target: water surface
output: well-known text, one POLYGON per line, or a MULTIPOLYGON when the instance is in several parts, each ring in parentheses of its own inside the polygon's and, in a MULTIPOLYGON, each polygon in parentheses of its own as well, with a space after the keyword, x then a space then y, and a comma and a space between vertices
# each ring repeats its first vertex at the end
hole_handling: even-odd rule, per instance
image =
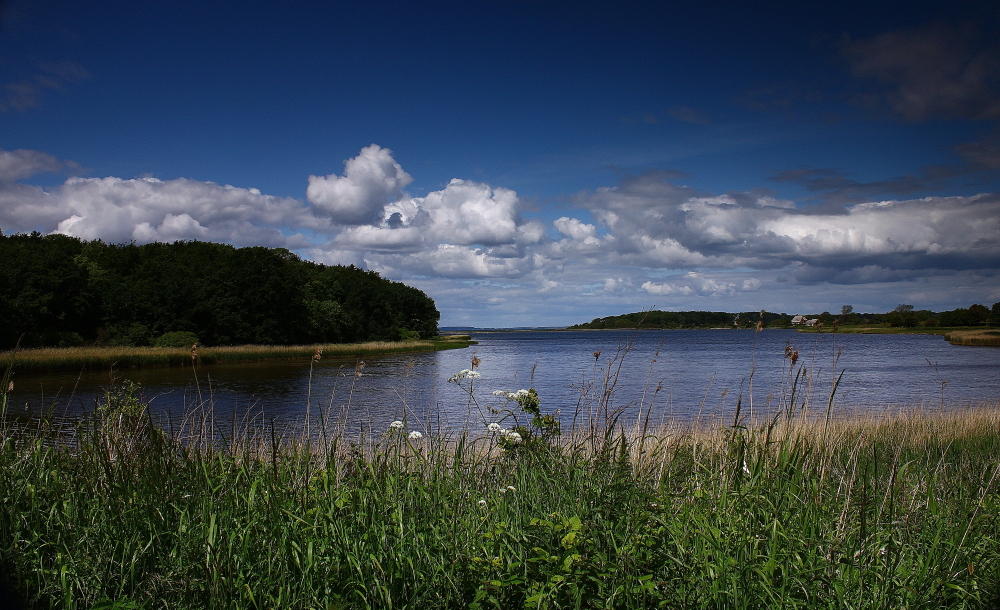
POLYGON ((461 428, 496 418, 480 410, 467 394, 468 385, 447 382, 457 371, 470 368, 473 355, 481 360, 473 389, 480 408, 500 403, 492 391, 535 387, 546 411, 558 410, 565 424, 591 411, 608 371, 619 373, 611 402, 628 419, 648 410, 653 421, 732 417, 738 398, 744 414, 771 412, 788 397, 792 382, 785 346, 799 350, 799 365, 805 365, 796 402, 815 412, 825 412, 835 380, 840 377, 833 403, 834 418, 858 411, 882 411, 901 407, 955 409, 1000 398, 1000 349, 951 345, 936 335, 803 334, 784 330, 650 330, 637 334, 616 331, 501 332, 473 334, 478 345, 465 349, 369 357, 360 368, 357 360, 322 360, 311 367, 308 361, 218 364, 197 368, 151 368, 16 375, 11 407, 25 413, 52 411, 72 416, 93 408, 113 378, 137 381, 157 418, 175 420, 198 405, 205 405, 228 418, 256 417, 257 421, 301 422, 308 410, 312 417, 342 417, 350 430, 365 426, 378 429, 397 419, 406 419, 410 429, 461 428))

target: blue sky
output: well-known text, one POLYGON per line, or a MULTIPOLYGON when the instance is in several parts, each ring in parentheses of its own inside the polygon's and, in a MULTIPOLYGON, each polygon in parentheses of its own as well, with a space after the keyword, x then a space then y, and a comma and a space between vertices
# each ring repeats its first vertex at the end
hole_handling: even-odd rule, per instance
POLYGON ((841 3, 826 8, 776 2, 762 8, 739 3, 299 3, 83 3, 8 0, 0 11, 0 230, 58 232, 109 242, 202 239, 245 245, 283 246, 320 262, 357 264, 419 287, 437 300, 444 326, 560 325, 646 308, 817 312, 851 304, 859 311, 885 311, 902 302, 937 310, 1000 301, 1000 36, 1000 10, 986 3, 841 3))

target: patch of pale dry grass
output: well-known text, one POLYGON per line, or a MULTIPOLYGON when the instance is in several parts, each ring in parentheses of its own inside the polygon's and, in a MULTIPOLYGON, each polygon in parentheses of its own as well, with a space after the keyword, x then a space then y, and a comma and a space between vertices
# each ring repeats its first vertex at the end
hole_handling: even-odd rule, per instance
POLYGON ((976 346, 985 346, 1000 347, 1000 330, 996 329, 977 329, 975 330, 961 330, 949 332, 945 336, 946 340, 955 345, 976 346))

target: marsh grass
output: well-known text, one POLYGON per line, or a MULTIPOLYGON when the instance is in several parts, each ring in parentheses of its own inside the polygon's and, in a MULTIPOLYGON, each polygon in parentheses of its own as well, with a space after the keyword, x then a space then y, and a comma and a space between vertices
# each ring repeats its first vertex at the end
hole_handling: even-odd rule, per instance
POLYGON ((945 339, 951 343, 956 345, 975 346, 985 346, 1000 347, 1000 329, 988 329, 952 331, 945 335, 945 339))
POLYGON ((625 424, 615 396, 628 345, 602 361, 596 352, 593 371, 581 381, 572 426, 556 430, 543 398, 528 390, 483 399, 477 392, 474 369, 453 377, 470 410, 469 429, 455 433, 404 417, 397 425, 372 421, 370 434, 345 435, 340 410, 311 410, 311 428, 277 429, 273 421, 251 421, 219 438, 209 397, 169 430, 154 426, 134 387, 114 387, 68 442, 49 443, 45 421, 32 429, 9 427, 4 393, 0 433, 0 557, 11 584, 36 608, 994 608, 1000 599, 1000 405, 993 403, 957 412, 911 410, 860 418, 829 418, 832 395, 810 412, 793 358, 778 410, 717 419, 658 423, 649 416, 659 386, 652 385, 637 406, 640 418, 625 424), (487 430, 488 423, 519 431, 520 440, 487 430))
POLYGON ((465 347, 469 345, 469 335, 453 335, 433 339, 386 342, 374 341, 361 343, 287 346, 275 345, 256 345, 209 347, 198 347, 195 353, 189 347, 177 348, 155 347, 107 347, 39 348, 0 353, 0 362, 12 362, 17 371, 46 371, 86 367, 91 368, 125 368, 141 366, 187 366, 191 364, 192 354, 196 355, 199 365, 227 362, 244 362, 274 360, 307 360, 320 348, 329 357, 353 357, 393 353, 430 351, 465 347))

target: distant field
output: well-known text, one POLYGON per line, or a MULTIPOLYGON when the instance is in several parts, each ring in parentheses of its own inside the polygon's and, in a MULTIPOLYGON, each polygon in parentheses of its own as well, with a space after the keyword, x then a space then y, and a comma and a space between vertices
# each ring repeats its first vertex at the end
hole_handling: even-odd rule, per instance
POLYGON ((319 349, 323 357, 346 357, 393 353, 431 351, 466 347, 471 344, 468 335, 451 335, 428 340, 312 345, 283 346, 279 345, 252 345, 217 347, 177 348, 139 347, 88 347, 31 349, 0 353, 0 362, 13 364, 15 371, 47 371, 72 368, 116 366, 122 368, 145 366, 182 366, 191 364, 193 355, 199 365, 224 362, 307 359, 316 355, 319 349))

